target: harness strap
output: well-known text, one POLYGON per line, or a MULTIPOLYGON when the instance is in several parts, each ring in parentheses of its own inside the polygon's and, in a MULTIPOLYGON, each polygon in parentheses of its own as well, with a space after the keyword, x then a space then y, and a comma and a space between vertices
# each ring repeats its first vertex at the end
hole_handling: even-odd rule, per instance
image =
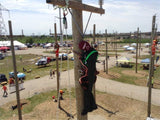
POLYGON ((86 62, 92 54, 98 52, 95 50, 93 51, 91 51, 87 56, 84 61, 85 64, 86 62))

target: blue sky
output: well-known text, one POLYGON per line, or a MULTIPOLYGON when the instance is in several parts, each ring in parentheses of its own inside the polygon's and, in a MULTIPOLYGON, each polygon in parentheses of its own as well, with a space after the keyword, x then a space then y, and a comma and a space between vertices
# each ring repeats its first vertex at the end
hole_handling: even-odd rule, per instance
MULTIPOLYGON (((155 14, 157 15, 157 24, 159 28, 160 24, 160 1, 158 0, 104 0, 104 4, 103 7, 105 10, 105 14, 101 16, 102 15, 96 14, 92 14, 92 16, 88 27, 86 33, 92 33, 93 25, 94 24, 96 24, 96 33, 102 32, 100 33, 102 33, 107 29, 109 33, 112 33, 113 31, 117 31, 118 33, 123 32, 133 32, 137 30, 138 26, 142 32, 147 32, 151 31, 152 16, 155 14)), ((21 34, 21 30, 23 29, 25 35, 33 35, 31 34, 40 35, 47 35, 49 34, 49 30, 50 28, 53 33, 54 29, 53 30, 55 21, 57 24, 57 30, 59 33, 59 20, 54 16, 58 16, 58 9, 54 11, 52 5, 50 5, 46 4, 46 0, 0 0, 0 3, 6 8, 10 10, 10 19, 9 17, 7 12, 3 12, 3 17, 5 20, 5 24, 8 31, 8 20, 11 19, 12 20, 13 30, 13 34, 21 34)), ((98 0, 82 0, 83 2, 84 3, 95 6, 99 7, 98 2, 98 0)), ((71 34, 72 32, 71 17, 68 13, 67 18, 68 22, 68 26, 67 33, 71 34)), ((90 13, 87 12, 83 12, 83 23, 84 29, 87 22, 90 13)), ((160 31, 160 28, 157 30, 160 31)))

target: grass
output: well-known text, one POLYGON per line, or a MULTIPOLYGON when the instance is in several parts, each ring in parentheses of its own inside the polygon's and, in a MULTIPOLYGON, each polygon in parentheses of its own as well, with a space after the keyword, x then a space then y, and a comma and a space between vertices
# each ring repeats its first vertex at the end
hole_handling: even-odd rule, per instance
MULTIPOLYGON (((152 57, 149 55, 142 55, 139 57, 138 55, 138 59, 144 59, 152 57)), ((158 56, 160 55, 155 55, 155 60, 157 56, 158 56)), ((136 58, 136 56, 133 56, 133 58, 136 58)))
MULTIPOLYGON (((135 80, 139 79, 137 78, 139 77, 127 75, 122 73, 122 71, 126 70, 130 71, 133 70, 131 71, 135 70, 135 65, 136 64, 132 63, 133 67, 132 68, 128 68, 116 67, 111 68, 108 70, 114 73, 119 73, 120 75, 121 76, 117 78, 113 78, 113 80, 120 82, 131 84, 132 84, 136 85, 135 80)), ((138 69, 137 70, 139 71, 143 69, 139 67, 142 65, 140 64, 139 63, 137 67, 138 69)))
MULTIPOLYGON (((38 59, 40 59, 41 56, 30 54, 26 54, 28 55, 21 55, 22 57, 22 61, 21 63, 19 56, 20 58, 20 55, 16 55, 16 61, 17 67, 17 71, 22 72, 23 72, 23 67, 28 70, 31 69, 32 69, 32 72, 30 73, 25 72, 26 76, 26 80, 34 79, 37 75, 41 77, 46 76, 44 75, 49 75, 49 73, 50 69, 51 69, 55 70, 56 68, 56 63, 55 61, 51 62, 45 67, 39 67, 34 64, 36 63, 38 59)), ((10 56, 9 56, 4 59, 0 61, 1 65, 0 63, 0 73, 1 73, 5 74, 8 79, 9 75, 9 72, 13 71, 12 57, 10 56)), ((67 61, 62 61, 62 64, 60 60, 59 59, 59 68, 61 71, 61 67, 62 65, 62 70, 66 70, 67 68, 67 61)), ((69 63, 70 69, 73 68, 73 61, 70 61, 69 63)))

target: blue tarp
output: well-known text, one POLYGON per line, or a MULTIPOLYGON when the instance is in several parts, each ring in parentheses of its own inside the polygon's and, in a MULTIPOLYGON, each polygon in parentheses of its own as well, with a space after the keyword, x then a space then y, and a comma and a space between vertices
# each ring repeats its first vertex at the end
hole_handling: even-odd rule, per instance
POLYGON ((148 58, 141 60, 141 63, 148 63, 149 64, 150 63, 150 59, 148 58))

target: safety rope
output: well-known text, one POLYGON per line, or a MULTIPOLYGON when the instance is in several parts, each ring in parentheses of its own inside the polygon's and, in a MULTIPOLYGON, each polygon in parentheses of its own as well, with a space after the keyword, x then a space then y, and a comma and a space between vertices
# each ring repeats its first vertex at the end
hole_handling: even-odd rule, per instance
POLYGON ((84 36, 87 29, 89 22, 91 18, 92 13, 91 11, 89 18, 87 22, 86 27, 83 34, 84 36))
POLYGON ((80 29, 80 28, 75 19, 73 15, 73 14, 69 8, 68 9, 69 11, 72 16, 74 22, 78 30, 82 37, 83 39, 83 34, 81 30, 80 29))
POLYGON ((83 38, 84 38, 86 30, 88 26, 92 13, 93 12, 91 12, 88 20, 86 25, 84 33, 81 32, 83 31, 81 31, 79 26, 73 14, 69 8, 68 9, 71 15, 76 26, 78 30, 82 37, 83 38))

